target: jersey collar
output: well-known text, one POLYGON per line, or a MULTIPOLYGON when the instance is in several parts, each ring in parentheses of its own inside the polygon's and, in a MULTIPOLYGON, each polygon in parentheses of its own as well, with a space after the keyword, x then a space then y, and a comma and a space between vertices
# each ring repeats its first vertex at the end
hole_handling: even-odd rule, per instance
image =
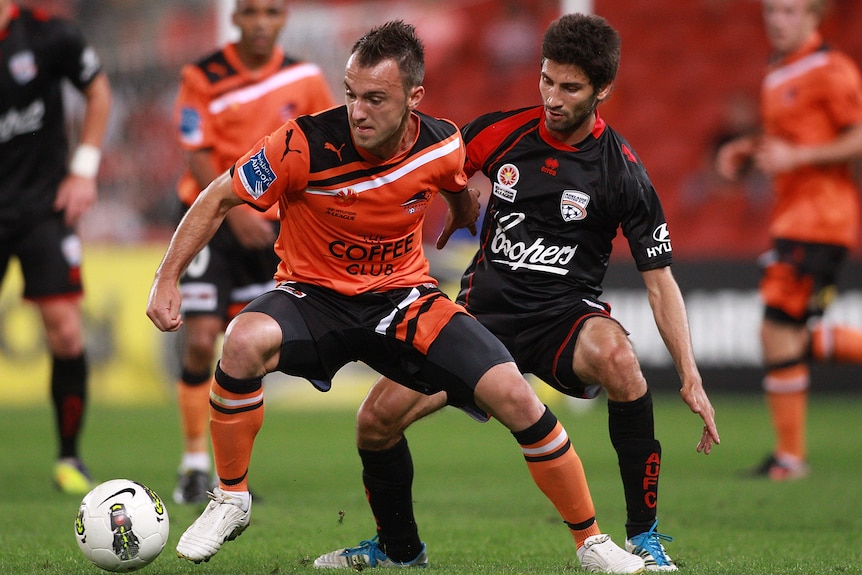
POLYGON ((819 50, 823 45, 824 41, 820 31, 814 31, 810 37, 795 51, 783 57, 774 56, 772 63, 775 66, 782 66, 799 60, 819 50))
MULTIPOLYGON (((539 107, 542 112, 539 121, 539 133, 542 139, 550 146, 557 149, 565 151, 579 151, 579 147, 566 144, 553 137, 547 127, 544 120, 544 107, 539 107)), ((606 123, 601 116, 597 109, 595 115, 595 123, 590 135, 582 140, 578 143, 585 143, 590 136, 594 139, 598 139, 607 127, 606 123)))
POLYGON ((225 46, 224 52, 226 58, 230 64, 244 76, 253 78, 264 77, 270 75, 278 70, 284 57, 284 52, 278 45, 274 46, 272 55, 269 61, 265 65, 258 69, 252 70, 245 66, 240 57, 235 42, 225 46))

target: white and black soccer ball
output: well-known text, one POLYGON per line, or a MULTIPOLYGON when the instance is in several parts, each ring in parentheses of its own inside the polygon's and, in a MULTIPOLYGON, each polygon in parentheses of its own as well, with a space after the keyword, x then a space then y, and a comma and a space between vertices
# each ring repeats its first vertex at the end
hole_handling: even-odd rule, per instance
POLYGON ((75 535, 79 548, 90 561, 104 570, 114 572, 127 572, 139 569, 154 561, 166 544, 169 532, 168 512, 161 498, 152 490, 139 482, 123 479, 115 479, 99 484, 84 497, 80 505, 75 522, 75 535))

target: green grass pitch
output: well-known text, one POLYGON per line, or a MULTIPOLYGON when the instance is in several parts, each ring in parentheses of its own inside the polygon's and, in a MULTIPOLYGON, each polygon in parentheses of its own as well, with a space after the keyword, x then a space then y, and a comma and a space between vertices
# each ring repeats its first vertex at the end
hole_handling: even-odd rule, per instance
MULTIPOLYGON (((666 547, 684 573, 694 575, 797 575, 862 573, 862 434, 859 395, 813 395, 809 415, 811 478, 783 485, 740 477, 740 472, 761 460, 773 442, 761 396, 730 395, 713 397, 722 442, 708 458, 694 451, 702 424, 674 394, 655 395, 657 433, 663 444, 663 470, 660 488, 660 531, 676 538, 666 547)), ((354 414, 352 410, 289 409, 277 404, 268 408, 252 461, 250 484, 261 500, 254 507, 251 526, 238 540, 227 544, 208 564, 192 565, 176 558, 174 548, 181 533, 197 516, 201 508, 175 505, 170 500, 181 445, 174 405, 115 408, 95 402, 87 417, 83 453, 93 473, 100 481, 123 476, 147 484, 165 499, 171 518, 170 541, 159 558, 141 572, 150 575, 185 574, 275 575, 320 573, 310 565, 316 555, 371 537, 375 531, 360 482, 360 466, 354 445, 354 414)), ((436 575, 579 573, 573 541, 548 501, 534 487, 513 438, 499 423, 478 424, 457 410, 448 409, 414 426, 408 434, 416 470, 414 496, 420 532, 429 549, 430 567, 436 575)), ((0 408, 0 573, 20 575, 100 574, 80 553, 73 537, 73 522, 80 498, 58 494, 51 486, 50 473, 54 452, 52 417, 46 402, 44 407, 0 408)), ((586 410, 554 405, 586 467, 601 528, 621 544, 624 538, 624 503, 613 451, 608 440, 604 398, 599 398, 586 410)))

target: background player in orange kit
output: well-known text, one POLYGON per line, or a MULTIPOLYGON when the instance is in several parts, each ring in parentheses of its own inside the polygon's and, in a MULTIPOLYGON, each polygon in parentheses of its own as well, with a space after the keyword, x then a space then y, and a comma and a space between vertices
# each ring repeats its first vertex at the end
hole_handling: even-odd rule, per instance
MULTIPOLYGON (((415 110, 424 96, 424 49, 412 26, 396 20, 372 30, 355 43, 347 63, 344 82, 346 105, 289 122, 261 141, 205 189, 176 230, 152 285, 147 314, 158 328, 170 332, 181 327, 179 275, 212 236, 227 212, 245 202, 263 211, 278 203, 281 225, 276 250, 281 259, 277 275, 279 286, 250 303, 228 326, 210 397, 212 443, 219 483, 202 515, 183 533, 176 548, 180 557, 196 562, 207 561, 227 542, 243 532, 249 524, 252 498, 248 491, 248 471, 254 440, 263 420, 263 375, 276 370, 308 379, 318 390, 328 390, 333 376, 345 363, 357 360, 417 391, 430 394, 446 390, 449 403, 473 412, 488 412, 512 431, 534 480, 557 509, 575 540, 577 557, 586 569, 609 573, 638 573, 644 569, 644 560, 621 549, 599 530, 584 470, 562 425, 546 406, 542 405, 502 344, 437 287, 422 247, 422 226, 427 205, 440 192, 450 207, 438 244, 442 247, 457 228, 474 229, 479 211, 477 197, 466 189, 465 150, 459 129, 449 121, 429 117, 415 110)), ((423 550, 409 564, 427 564, 423 550)))
POLYGON ((767 35, 774 52, 762 84, 761 104, 763 135, 741 137, 720 148, 716 164, 722 175, 734 179, 749 162, 774 178, 775 203, 768 227, 774 248, 763 257, 764 272, 759 286, 765 309, 760 335, 766 373, 763 383, 777 441, 773 451, 755 472, 775 480, 796 479, 808 475, 805 435, 810 361, 862 362, 862 331, 818 321, 835 297, 838 273, 856 242, 859 224, 858 191, 851 176, 849 162, 862 157, 862 81, 857 66, 846 56, 828 46, 817 29, 825 6, 824 0, 763 0, 763 14, 767 35))
POLYGON ((51 357, 50 393, 54 409, 59 447, 53 481, 62 492, 86 494, 94 485, 79 455, 79 440, 87 403, 88 362, 85 352, 81 300, 82 293, 81 268, 82 245, 76 231, 81 218, 97 199, 96 177, 100 168, 101 148, 107 128, 111 105, 111 87, 96 53, 73 22, 51 16, 44 11, 27 9, 7 0, 0 0, 0 181, 0 281, 13 255, 19 260, 25 281, 24 298, 37 304, 41 316, 51 357), (69 145, 62 90, 66 80, 85 97, 86 104, 78 142, 69 162, 69 145))
MULTIPOLYGON (((188 168, 179 185, 179 197, 187 209, 205 186, 228 168, 259 139, 292 118, 329 108, 335 105, 319 66, 288 57, 276 43, 287 18, 287 0, 237 0, 232 20, 241 33, 238 40, 184 67, 176 107, 179 141, 186 153, 188 168)), ((246 303, 274 286, 273 276, 279 260, 272 249, 278 230, 276 208, 263 214, 247 206, 232 211, 211 242, 204 247, 180 279, 184 303, 185 328, 182 341, 182 373, 177 388, 184 443, 184 450, 173 498, 178 504, 207 501, 206 493, 212 486, 208 434, 209 411, 208 400, 217 340, 227 323, 246 303)))

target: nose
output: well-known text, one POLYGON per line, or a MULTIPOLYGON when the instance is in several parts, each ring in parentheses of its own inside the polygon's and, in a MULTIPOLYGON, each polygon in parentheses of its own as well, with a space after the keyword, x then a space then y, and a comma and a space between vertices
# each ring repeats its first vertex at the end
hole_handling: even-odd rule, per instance
POLYGON ((364 119, 367 115, 360 99, 356 99, 351 102, 348 105, 349 114, 354 121, 364 119))

